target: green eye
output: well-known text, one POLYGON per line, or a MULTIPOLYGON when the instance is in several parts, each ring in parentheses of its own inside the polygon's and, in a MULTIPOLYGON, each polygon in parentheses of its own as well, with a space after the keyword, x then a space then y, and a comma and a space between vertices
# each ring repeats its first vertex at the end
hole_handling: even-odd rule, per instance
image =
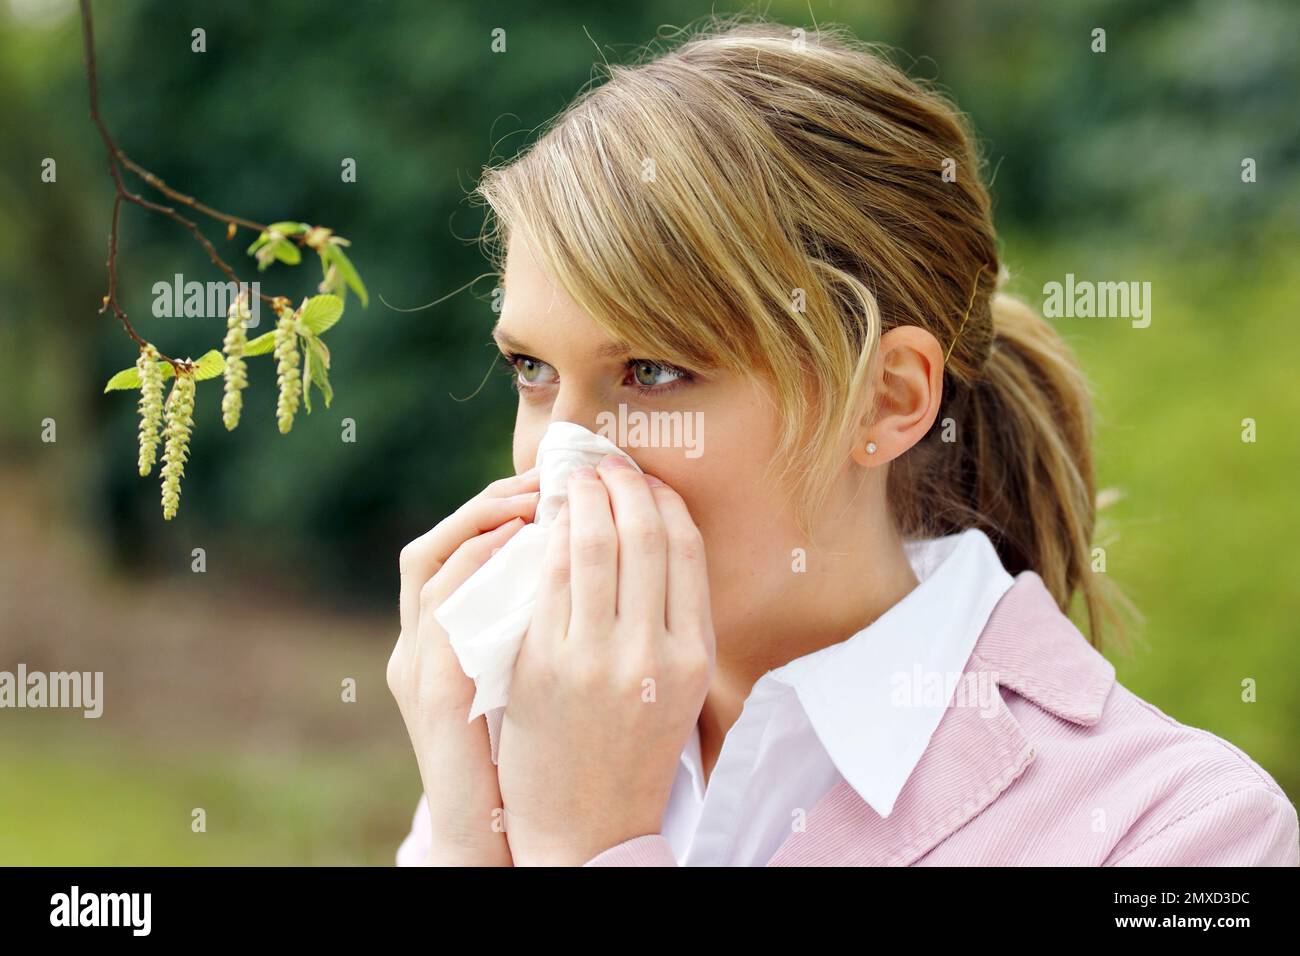
POLYGON ((667 384, 681 377, 681 373, 672 368, 647 361, 638 361, 633 367, 633 376, 638 385, 647 388, 652 388, 667 384))
POLYGON ((555 381, 553 368, 547 363, 525 355, 506 355, 506 360, 515 369, 517 386, 528 387, 551 384, 555 381))
POLYGON ((525 381, 532 383, 536 381, 542 368, 542 364, 530 358, 521 358, 518 365, 520 377, 525 381))

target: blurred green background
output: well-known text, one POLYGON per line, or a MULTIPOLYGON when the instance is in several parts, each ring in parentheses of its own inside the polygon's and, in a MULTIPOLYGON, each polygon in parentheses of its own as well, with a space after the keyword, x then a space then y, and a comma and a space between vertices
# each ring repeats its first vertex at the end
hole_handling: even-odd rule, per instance
MULTIPOLYGON (((110 317, 98 315, 113 187, 89 117, 77 9, 67 0, 0 0, 0 633, 0 670, 105 670, 107 705, 99 721, 64 711, 0 712, 0 864, 390 863, 420 792, 415 765, 383 672, 397 630, 397 551, 509 465, 514 393, 494 370, 488 279, 426 311, 395 312, 445 296, 488 269, 475 242, 483 212, 465 198, 485 163, 512 155, 590 79, 593 60, 625 60, 664 27, 745 8, 724 2, 552 3, 533 11, 514 3, 320 0, 310 4, 119 0, 96 7, 102 113, 122 149, 170 183, 219 209, 265 222, 289 218, 324 224, 347 236, 372 300, 330 332, 335 403, 277 433, 270 360, 253 360, 242 425, 231 435, 220 426, 219 386, 202 384, 179 517, 161 521, 157 478, 135 475, 135 392, 100 393, 110 374, 133 363, 136 350, 110 317), (357 183, 339 182, 343 157, 357 160, 357 183), (342 418, 356 420, 357 443, 339 441, 342 418), (206 549, 207 573, 191 573, 192 548, 206 549), (205 808, 207 833, 190 832, 192 808, 205 808), (341 702, 341 681, 357 680, 357 703, 341 702), (44 158, 57 160, 57 183, 40 181, 44 158), (56 419, 58 442, 41 442, 43 419, 56 419), (194 28, 206 29, 207 53, 190 51, 194 28), (506 52, 490 50, 494 28, 506 30, 506 52)), ((1152 325, 1136 330, 1125 319, 1056 319, 1096 386, 1099 485, 1122 490, 1101 535, 1112 574, 1147 617, 1131 654, 1110 653, 1125 684, 1179 720, 1220 734, 1257 759, 1293 796, 1300 792, 1300 601, 1296 573, 1300 315, 1300 134, 1295 106, 1300 8, 1290 2, 769 3, 767 14, 797 27, 836 21, 895 47, 912 73, 938 80, 973 118, 988 157, 1005 255, 1020 293, 1040 307, 1044 282, 1077 279, 1151 281, 1152 325), (1244 157, 1257 161, 1258 182, 1241 182, 1244 157), (1258 441, 1242 442, 1242 419, 1257 421, 1258 441), (1257 702, 1241 701, 1245 678, 1258 681, 1257 702), (1089 48, 1096 27, 1108 34, 1104 55, 1089 48)), ((218 278, 201 249, 169 221, 124 208, 120 299, 143 333, 170 354, 197 355, 221 343, 223 321, 150 317, 154 281, 218 278)), ((261 275, 268 292, 309 294, 320 274, 310 262, 261 275)), ((248 278, 247 232, 231 243, 205 222, 208 234, 248 278)))

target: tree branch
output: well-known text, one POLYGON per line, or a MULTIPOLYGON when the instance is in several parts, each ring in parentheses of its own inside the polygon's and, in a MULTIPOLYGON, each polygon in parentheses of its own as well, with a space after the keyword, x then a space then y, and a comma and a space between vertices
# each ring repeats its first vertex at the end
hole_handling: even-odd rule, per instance
MULTIPOLYGON (((268 231, 268 227, 254 221, 220 212, 168 186, 162 179, 133 161, 115 143, 100 114, 91 4, 91 0, 80 0, 86 68, 89 92, 90 115, 101 137, 107 154, 109 170, 115 186, 115 196, 111 224, 107 265, 109 286, 99 312, 111 309, 133 341, 143 348, 150 344, 137 333, 117 299, 117 256, 120 212, 123 201, 129 202, 170 219, 190 232, 219 270, 237 285, 241 284, 234 270, 224 260, 194 222, 177 213, 174 208, 153 202, 127 189, 122 174, 124 167, 169 198, 213 219, 226 223, 231 237, 236 226, 262 232, 268 231)), ((178 369, 188 367, 188 363, 159 353, 160 357, 178 369)), ((259 292, 259 297, 274 306, 280 300, 259 292)), ((304 239, 295 237, 301 246, 304 239)))

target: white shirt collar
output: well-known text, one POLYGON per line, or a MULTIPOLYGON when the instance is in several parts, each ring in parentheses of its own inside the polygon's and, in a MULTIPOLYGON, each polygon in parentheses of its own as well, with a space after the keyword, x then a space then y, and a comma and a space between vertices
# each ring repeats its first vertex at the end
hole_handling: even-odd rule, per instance
MULTIPOLYGON (((815 732, 840 774, 881 817, 888 817, 901 790, 920 759, 954 695, 955 687, 995 605, 1013 583, 989 538, 977 528, 942 537, 904 542, 905 551, 919 582, 914 589, 871 624, 845 640, 800 657, 766 673, 754 687, 779 682, 794 690, 815 732)), ((690 768, 692 758, 689 744, 681 759, 690 768)))

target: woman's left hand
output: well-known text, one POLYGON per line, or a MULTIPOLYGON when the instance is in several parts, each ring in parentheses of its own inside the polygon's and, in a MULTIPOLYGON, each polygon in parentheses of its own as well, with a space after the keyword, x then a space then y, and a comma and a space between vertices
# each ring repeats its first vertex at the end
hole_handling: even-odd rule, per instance
POLYGON ((499 744, 498 771, 509 845, 515 865, 581 865, 604 850, 633 837, 658 833, 682 752, 703 705, 714 670, 715 648, 702 537, 680 496, 660 480, 642 475, 617 456, 606 457, 597 470, 579 468, 568 481, 568 503, 553 522, 535 614, 517 659, 499 744))

